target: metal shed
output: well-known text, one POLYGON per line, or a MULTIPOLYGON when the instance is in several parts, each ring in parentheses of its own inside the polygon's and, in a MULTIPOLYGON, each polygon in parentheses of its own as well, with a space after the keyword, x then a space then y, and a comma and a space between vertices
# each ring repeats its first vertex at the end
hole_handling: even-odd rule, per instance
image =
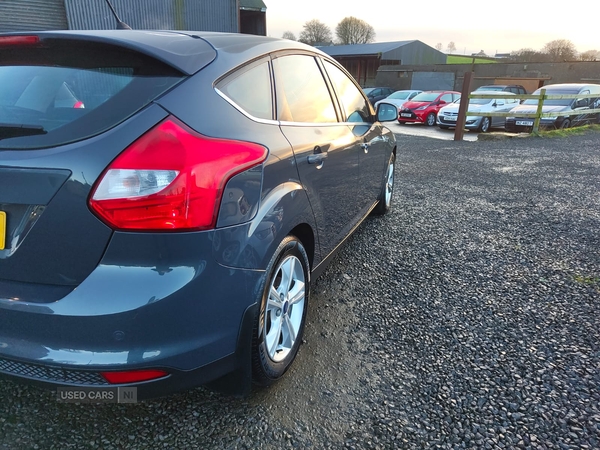
MULTIPOLYGON (((120 18, 134 29, 159 29, 237 32, 266 35, 266 7, 261 0, 111 0, 120 18)), ((25 31, 59 29, 115 29, 116 23, 105 0, 0 0, 0 31, 25 31)))
POLYGON ((338 60, 355 78, 363 86, 374 85, 378 69, 383 65, 406 65, 445 64, 447 55, 418 40, 401 41, 366 44, 331 46, 318 47, 323 51, 338 60))

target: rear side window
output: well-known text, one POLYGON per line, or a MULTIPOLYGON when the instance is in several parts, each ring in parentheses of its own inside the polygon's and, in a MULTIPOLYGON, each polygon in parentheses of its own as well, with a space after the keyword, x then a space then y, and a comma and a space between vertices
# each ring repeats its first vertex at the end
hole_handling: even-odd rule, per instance
POLYGON ((282 121, 306 123, 321 123, 338 122, 337 117, 330 93, 320 70, 314 57, 306 55, 291 55, 281 57, 273 60, 277 93, 278 118, 282 121))
POLYGON ((243 110, 252 116, 257 118, 271 120, 273 119, 273 106, 269 63, 264 61, 234 73, 218 84, 217 88, 226 96, 243 110))
POLYGON ((182 79, 182 75, 167 65, 132 51, 103 44, 89 42, 57 39, 47 39, 37 46, 0 49, 0 148, 27 149, 51 147, 84 139, 100 133, 125 120, 182 79))

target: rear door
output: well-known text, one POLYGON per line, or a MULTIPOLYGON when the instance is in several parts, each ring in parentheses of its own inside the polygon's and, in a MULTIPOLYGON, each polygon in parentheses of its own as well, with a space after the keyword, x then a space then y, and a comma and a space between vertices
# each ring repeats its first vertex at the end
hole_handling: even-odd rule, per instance
POLYGON ((353 227, 357 223, 361 205, 357 201, 359 150, 355 137, 346 124, 339 122, 337 109, 317 60, 314 56, 308 54, 279 56, 273 60, 277 100, 278 119, 283 133, 292 146, 300 179, 307 191, 317 224, 319 242, 324 256, 330 253, 353 227))
POLYGON ((324 67, 340 101, 342 121, 346 123, 354 138, 359 149, 359 177, 357 202, 360 206, 360 213, 364 215, 377 199, 382 187, 384 172, 389 155, 389 146, 387 140, 387 132, 382 125, 374 122, 368 102, 364 97, 358 87, 339 67, 328 61, 324 61, 324 67))
MULTIPOLYGON (((111 230, 88 210, 87 201, 91 186, 107 165, 130 143, 167 115, 159 106, 149 106, 152 100, 183 79, 180 73, 164 64, 130 50, 98 42, 85 42, 71 38, 42 37, 6 38, 0 36, 0 245, 0 298, 22 298, 15 293, 33 292, 31 284, 39 286, 76 286, 96 267, 112 234, 111 230)), ((38 301, 48 301, 50 297, 41 296, 38 301)))

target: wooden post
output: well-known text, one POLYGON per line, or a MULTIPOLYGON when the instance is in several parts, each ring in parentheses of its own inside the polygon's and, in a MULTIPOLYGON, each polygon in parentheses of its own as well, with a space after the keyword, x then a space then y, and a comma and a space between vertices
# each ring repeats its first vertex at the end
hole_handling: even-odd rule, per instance
POLYGON ((466 114, 468 110, 469 100, 469 95, 470 93, 473 75, 473 72, 465 72, 463 81, 463 85, 460 102, 459 109, 455 131, 454 138, 455 141, 461 141, 464 136, 464 129, 466 121, 466 114))
POLYGON ((539 127, 542 111, 543 113, 543 105, 545 98, 546 91, 545 89, 541 89, 540 93, 540 97, 538 101, 538 105, 535 119, 532 132, 533 134, 537 134, 539 131, 539 127))

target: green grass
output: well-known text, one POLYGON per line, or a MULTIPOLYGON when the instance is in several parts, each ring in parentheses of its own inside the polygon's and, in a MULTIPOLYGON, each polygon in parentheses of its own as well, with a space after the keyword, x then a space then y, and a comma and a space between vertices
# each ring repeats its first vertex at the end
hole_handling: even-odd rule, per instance
MULTIPOLYGON (((453 55, 447 55, 447 64, 471 64, 473 61, 473 57, 453 55)), ((498 61, 481 58, 475 58, 475 64, 492 64, 498 61)))
POLYGON ((581 135, 586 133, 589 131, 600 132, 600 125, 593 124, 595 125, 589 125, 564 129, 553 130, 549 131, 541 131, 536 135, 543 138, 562 138, 574 135, 581 135))

